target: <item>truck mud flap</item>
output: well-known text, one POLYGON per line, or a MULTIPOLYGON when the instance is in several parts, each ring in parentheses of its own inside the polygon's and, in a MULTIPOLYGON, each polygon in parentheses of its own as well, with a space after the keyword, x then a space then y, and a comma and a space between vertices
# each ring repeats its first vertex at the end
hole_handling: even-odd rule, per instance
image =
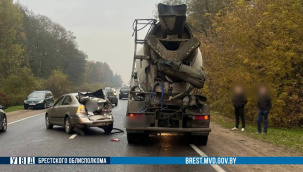
POLYGON ((144 131, 142 130, 149 131, 166 132, 195 132, 200 133, 198 132, 203 132, 208 133, 206 132, 211 132, 211 129, 209 128, 172 128, 156 127, 139 127, 135 128, 127 128, 127 131, 144 131))

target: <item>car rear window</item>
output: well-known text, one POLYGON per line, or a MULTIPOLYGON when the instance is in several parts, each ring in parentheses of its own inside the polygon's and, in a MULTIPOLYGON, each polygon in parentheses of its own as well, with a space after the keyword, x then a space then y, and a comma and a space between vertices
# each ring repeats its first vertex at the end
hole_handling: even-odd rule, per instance
POLYGON ((27 97, 32 98, 45 98, 45 94, 47 93, 44 92, 34 92, 32 93, 27 97))
POLYGON ((65 95, 64 101, 63 99, 62 105, 70 105, 72 101, 72 100, 71 96, 67 95, 66 97, 65 95))

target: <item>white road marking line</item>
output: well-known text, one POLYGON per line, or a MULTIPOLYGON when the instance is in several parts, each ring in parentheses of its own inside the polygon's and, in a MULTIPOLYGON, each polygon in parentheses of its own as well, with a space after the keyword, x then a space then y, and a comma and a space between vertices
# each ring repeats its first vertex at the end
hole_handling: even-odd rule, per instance
POLYGON ((77 135, 78 134, 73 134, 73 135, 68 138, 70 139, 74 139, 77 135))
POLYGON ((46 113, 41 113, 33 116, 32 116, 21 119, 13 122, 8 123, 8 125, 16 123, 21 121, 35 117, 46 113))
MULTIPOLYGON (((208 157, 206 154, 195 145, 194 144, 190 144, 191 147, 202 157, 208 157)), ((216 165, 212 164, 211 166, 218 172, 225 172, 225 170, 218 165, 216 165)))

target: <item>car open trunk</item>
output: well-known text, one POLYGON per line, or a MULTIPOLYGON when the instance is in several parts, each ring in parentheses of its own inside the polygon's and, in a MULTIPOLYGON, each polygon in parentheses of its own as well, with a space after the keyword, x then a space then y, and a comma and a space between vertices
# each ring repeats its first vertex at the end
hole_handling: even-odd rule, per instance
POLYGON ((84 105, 85 109, 86 112, 89 117, 89 119, 93 121, 97 120, 108 119, 107 114, 107 112, 111 112, 111 103, 105 99, 105 97, 102 89, 101 89, 94 92, 80 93, 78 93, 78 99, 80 104, 84 105))

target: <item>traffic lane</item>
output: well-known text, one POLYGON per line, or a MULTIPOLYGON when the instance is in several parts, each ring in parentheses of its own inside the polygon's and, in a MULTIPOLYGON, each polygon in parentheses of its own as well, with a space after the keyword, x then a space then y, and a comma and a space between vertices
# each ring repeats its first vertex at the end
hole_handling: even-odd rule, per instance
POLYGON ((50 148, 54 150, 56 146, 60 147, 60 146, 65 143, 66 137, 68 137, 63 128, 55 128, 53 132, 48 132, 45 127, 44 118, 43 112, 42 114, 19 122, 8 125, 8 131, 0 134, 0 147, 1 149, 0 156, 30 156, 31 154, 34 156, 40 155, 42 156, 46 156, 53 151, 48 149, 50 148))
POLYGON ((8 123, 9 123, 20 120, 21 119, 22 119, 33 116, 39 114, 40 114, 46 111, 45 109, 29 109, 27 110, 20 110, 7 113, 6 114, 8 119, 8 123))
MULTIPOLYGON (((73 139, 69 139, 70 135, 66 134, 63 127, 55 127, 51 130, 45 129, 44 115, 40 115, 20 122, 9 125, 11 131, 0 136, 0 139, 5 141, 0 143, 1 150, 0 156, 155 156, 199 156, 180 137, 172 135, 167 135, 160 137, 151 137, 151 143, 146 145, 127 145, 126 133, 106 135, 104 135, 103 130, 98 128, 90 128, 88 131, 86 136, 78 136, 73 139), (111 142, 112 137, 120 139, 120 142, 111 142)), ((161 171, 172 171, 177 169, 181 171, 215 171, 211 166, 199 166, 161 165, 147 165, 134 165, 124 166, 120 165, 112 166, 88 165, 83 166, 75 165, 53 166, 55 165, 42 165, 40 166, 26 166, 22 167, 22 170, 53 171, 63 171, 67 169, 70 171, 92 171, 99 168, 106 169, 103 171, 152 171, 156 170, 161 171)), ((120 100, 119 105, 113 109, 115 121, 114 127, 123 129, 124 120, 126 109, 127 100, 120 100)), ((10 166, 9 171, 16 171, 20 170, 20 166, 10 166)), ((7 171, 6 166, 1 166, 0 171, 4 170, 7 171)))

